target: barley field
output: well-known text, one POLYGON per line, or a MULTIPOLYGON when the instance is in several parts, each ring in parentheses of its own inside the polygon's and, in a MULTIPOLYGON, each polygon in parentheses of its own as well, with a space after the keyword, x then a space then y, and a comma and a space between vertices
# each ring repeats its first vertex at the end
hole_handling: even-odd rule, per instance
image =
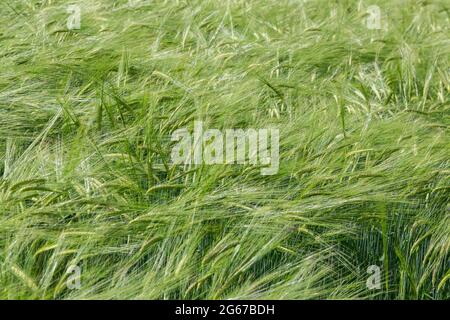
MULTIPOLYGON (((450 299, 450 136, 450 2, 442 0, 347 1, 303 0, 1 0, 0 13, 0 299, 450 299), (215 141, 225 141, 226 132, 278 132, 277 149, 273 143, 267 156, 246 154, 243 161, 225 162, 231 152, 215 148, 216 163, 201 158, 174 161, 174 132, 183 133, 195 149, 195 124, 201 123, 204 130, 215 129, 215 141), (269 159, 276 169, 264 174, 269 159)), ((202 140, 199 145, 211 145, 213 141, 202 140)))

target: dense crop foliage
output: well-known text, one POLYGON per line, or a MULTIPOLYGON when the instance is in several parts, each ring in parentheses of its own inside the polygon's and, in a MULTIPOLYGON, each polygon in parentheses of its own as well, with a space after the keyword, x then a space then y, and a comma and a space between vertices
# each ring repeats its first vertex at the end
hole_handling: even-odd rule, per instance
POLYGON ((232 298, 315 299, 450 299, 449 115, 450 97, 450 4, 446 1, 359 1, 153 0, 73 0, 1 0, 0 13, 0 299, 228 299, 232 298), (256 165, 174 165, 171 161, 171 133, 180 127, 191 130, 196 119, 213 128, 280 128, 280 172, 264 177, 256 165), (67 30, 68 4, 81 7, 81 29, 67 30), (381 28, 368 28, 366 9, 371 3, 380 6, 381 28), (81 268, 80 289, 67 287, 71 265, 81 268), (368 270, 380 270, 380 288, 367 288, 368 270))

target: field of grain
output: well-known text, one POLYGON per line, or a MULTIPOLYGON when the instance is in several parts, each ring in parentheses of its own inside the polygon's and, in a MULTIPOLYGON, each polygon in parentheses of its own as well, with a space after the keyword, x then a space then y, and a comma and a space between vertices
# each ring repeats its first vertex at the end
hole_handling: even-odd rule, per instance
POLYGON ((450 137, 450 5, 449 1, 201 0, 1 0, 0 11, 0 299, 450 299, 450 137), (279 130, 278 167, 270 174, 262 174, 263 157, 242 163, 173 163, 174 131, 182 129, 191 134, 200 121, 205 130, 279 130))

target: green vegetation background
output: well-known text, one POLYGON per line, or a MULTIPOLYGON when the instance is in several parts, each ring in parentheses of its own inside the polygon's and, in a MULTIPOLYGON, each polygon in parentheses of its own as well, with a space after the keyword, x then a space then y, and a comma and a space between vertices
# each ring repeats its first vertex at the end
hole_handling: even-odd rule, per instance
POLYGON ((238 0, 132 1, 93 0, 55 1, 1 0, 0 13, 0 299, 226 299, 231 298, 324 299, 446 299, 450 298, 449 130, 450 52, 450 4, 446 1, 350 1, 238 0), (280 173, 261 177, 259 167, 223 165, 184 168, 170 164, 170 132, 181 127, 192 128, 193 120, 203 120, 210 129, 280 127, 280 173), (369 30, 364 23, 366 6, 375 4, 381 8, 382 30, 369 30), (67 31, 68 3, 81 6, 81 30, 67 31), (377 291, 366 288, 368 266, 380 266, 382 287, 377 291), (81 289, 71 291, 66 285, 70 265, 81 266, 81 289))

